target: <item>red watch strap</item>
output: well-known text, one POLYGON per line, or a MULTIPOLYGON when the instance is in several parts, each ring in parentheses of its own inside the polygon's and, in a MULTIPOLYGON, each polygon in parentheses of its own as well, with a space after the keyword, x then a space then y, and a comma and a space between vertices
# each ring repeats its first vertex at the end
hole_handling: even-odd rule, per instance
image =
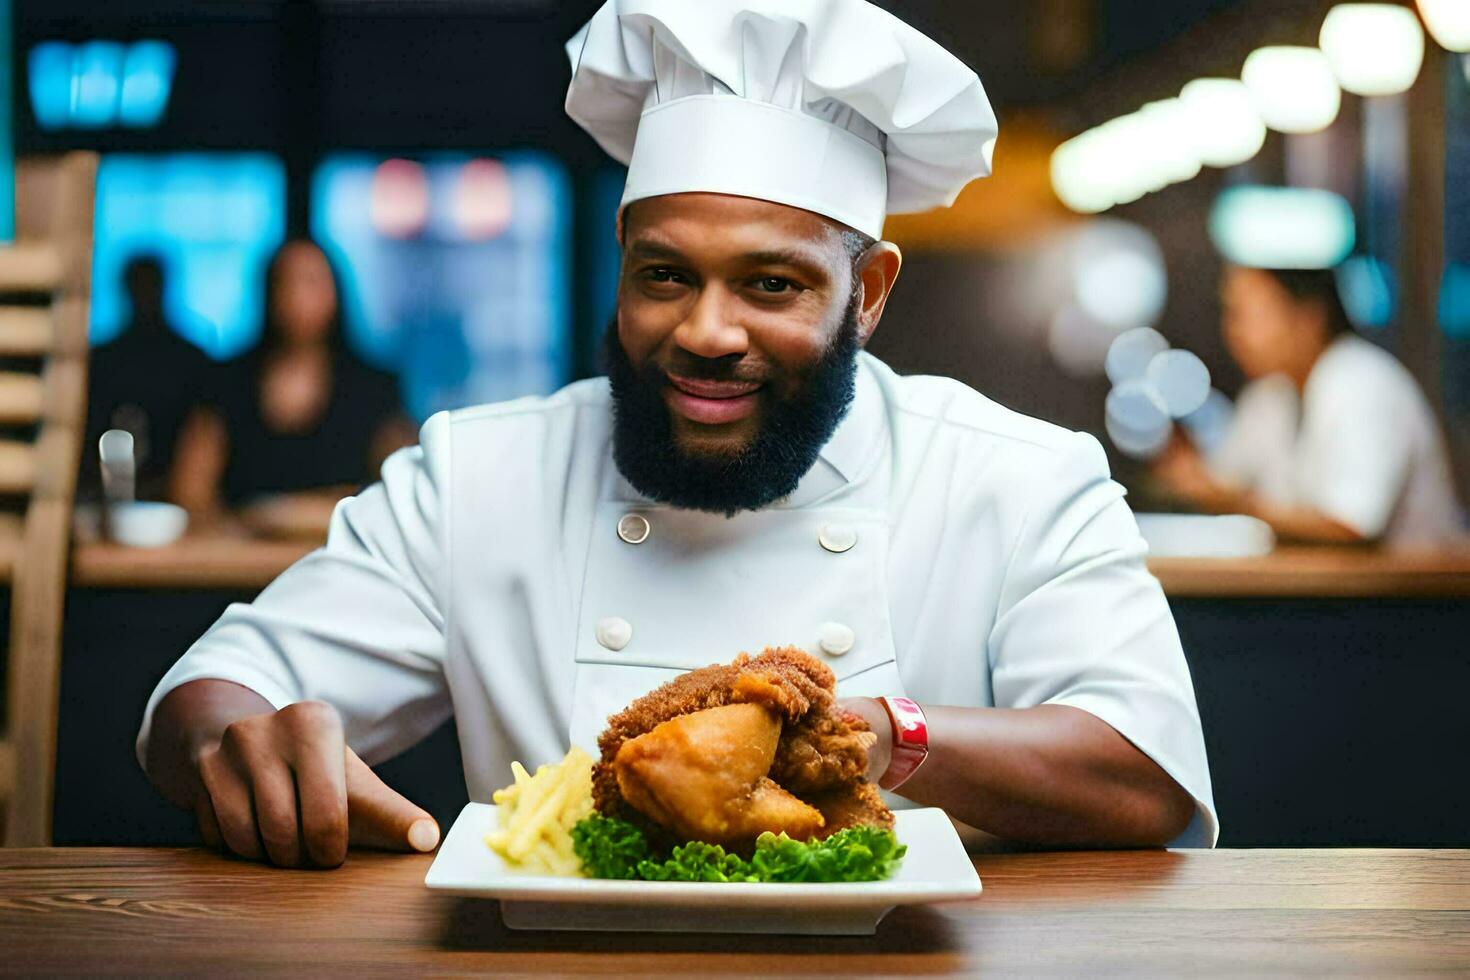
POLYGON ((927 722, 924 713, 918 704, 908 698, 898 697, 882 697, 878 699, 885 709, 892 723, 893 741, 891 760, 887 770, 879 782, 880 787, 886 790, 895 790, 910 778, 926 758, 929 750, 927 722))

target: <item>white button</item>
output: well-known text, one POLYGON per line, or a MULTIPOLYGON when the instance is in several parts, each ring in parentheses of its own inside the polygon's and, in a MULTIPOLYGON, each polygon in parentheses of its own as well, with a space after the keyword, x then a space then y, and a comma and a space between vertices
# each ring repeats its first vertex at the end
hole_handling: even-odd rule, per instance
POLYGON ((649 521, 641 514, 631 513, 623 516, 618 522, 617 529, 618 536, 626 543, 636 545, 643 543, 649 536, 651 528, 649 521))
POLYGON ((825 622, 819 628, 819 645, 822 651, 831 656, 840 656, 850 651, 855 644, 855 632, 849 627, 841 623, 825 622))
POLYGON ((627 621, 618 617, 607 617, 600 620, 596 626, 596 638, 599 644, 612 651, 620 651, 626 647, 631 640, 632 634, 632 625, 627 621))
POLYGON ((844 553, 855 546, 857 539, 856 531, 852 527, 845 525, 829 525, 822 526, 819 530, 819 541, 822 547, 832 553, 844 553))

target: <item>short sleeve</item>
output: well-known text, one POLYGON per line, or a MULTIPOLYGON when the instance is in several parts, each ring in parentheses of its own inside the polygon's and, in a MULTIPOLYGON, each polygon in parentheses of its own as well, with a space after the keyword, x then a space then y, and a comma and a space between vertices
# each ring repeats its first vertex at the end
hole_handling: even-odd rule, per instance
POLYGON ((1363 538, 1376 539, 1385 533, 1408 479, 1414 443, 1414 419, 1406 419, 1398 404, 1398 391, 1381 375, 1357 369, 1364 366, 1344 361, 1313 377, 1306 397, 1297 480, 1297 499, 1358 532, 1363 538))
POLYGON ((448 533, 445 491, 450 465, 448 415, 438 415, 425 424, 420 445, 398 451, 384 463, 381 481, 337 505, 326 544, 287 570, 252 603, 232 605, 164 676, 148 702, 137 743, 138 758, 144 760, 154 708, 168 692, 189 681, 208 678, 232 681, 255 691, 277 708, 305 699, 331 703, 342 715, 349 745, 370 764, 389 758, 431 733, 452 713, 443 667, 446 613, 442 602, 448 533))
POLYGON ((996 707, 1016 708, 1058 703, 1086 710, 1111 726, 1162 767, 1196 801, 1196 816, 1172 846, 1213 846, 1218 834, 1210 777, 1193 685, 1172 616, 1160 585, 1145 566, 1146 547, 1120 487, 1110 479, 1102 447, 1091 436, 1075 435, 1065 448, 1028 474, 1028 490, 1034 502, 1015 541, 990 642, 992 688, 996 707))

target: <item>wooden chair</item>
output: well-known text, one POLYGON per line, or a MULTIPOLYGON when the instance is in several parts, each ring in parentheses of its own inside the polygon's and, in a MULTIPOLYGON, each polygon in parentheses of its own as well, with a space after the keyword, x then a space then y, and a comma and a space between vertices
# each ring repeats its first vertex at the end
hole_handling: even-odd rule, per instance
POLYGON ((42 846, 50 844, 54 790, 62 621, 72 506, 85 416, 93 204, 97 160, 94 154, 74 153, 58 158, 18 161, 16 175, 17 236, 14 244, 0 247, 0 502, 0 583, 10 585, 10 638, 7 667, 8 707, 6 736, 0 743, 0 800, 5 801, 4 842, 7 846, 42 846))

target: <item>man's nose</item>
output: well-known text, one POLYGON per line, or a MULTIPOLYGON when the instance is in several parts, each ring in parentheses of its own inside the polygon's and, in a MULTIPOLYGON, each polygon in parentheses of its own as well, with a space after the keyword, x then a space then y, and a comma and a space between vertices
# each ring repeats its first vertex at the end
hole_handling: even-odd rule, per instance
POLYGON ((677 326, 673 339, 678 346, 692 355, 711 360, 747 354, 749 346, 749 337, 744 327, 733 316, 729 299, 719 288, 706 288, 689 311, 688 316, 677 326))

